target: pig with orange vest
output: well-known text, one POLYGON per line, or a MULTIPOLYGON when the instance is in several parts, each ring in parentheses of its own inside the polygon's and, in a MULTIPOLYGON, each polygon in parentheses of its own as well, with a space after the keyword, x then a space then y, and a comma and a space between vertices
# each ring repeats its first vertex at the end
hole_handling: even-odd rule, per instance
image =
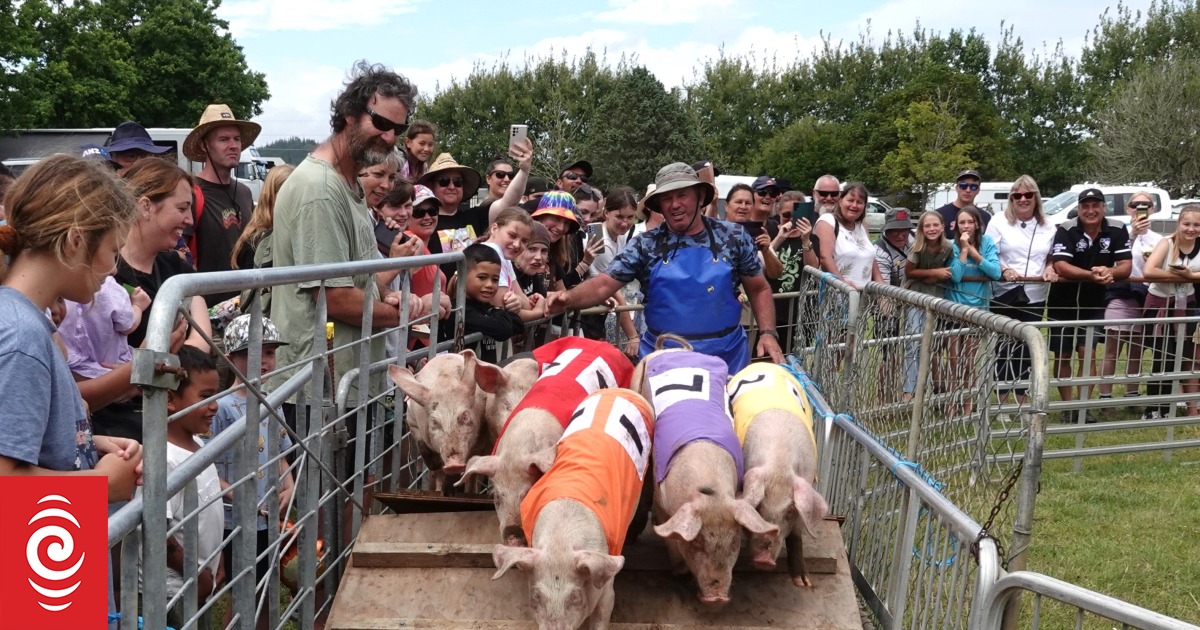
POLYGON ((756 568, 772 571, 785 541, 790 576, 796 586, 811 586, 803 556, 802 531, 812 536, 829 508, 813 486, 817 470, 817 454, 811 407, 799 382, 784 368, 773 364, 752 364, 734 375, 729 384, 735 431, 742 446, 746 468, 742 498, 755 507, 764 520, 778 527, 779 535, 770 537, 751 533, 749 546, 756 568))
POLYGON ((472 457, 467 465, 462 482, 476 474, 490 477, 502 540, 507 545, 523 546, 528 542, 521 523, 520 502, 532 485, 553 464, 554 447, 581 402, 589 395, 602 389, 628 387, 633 371, 632 363, 618 350, 606 342, 576 337, 566 337, 537 348, 532 354, 540 367, 539 377, 505 422, 491 455, 472 457))
POLYGON ((636 510, 648 470, 654 432, 654 418, 646 399, 627 389, 603 389, 587 397, 572 415, 570 423, 558 442, 554 463, 530 490, 521 503, 522 523, 531 547, 495 546, 493 558, 498 570, 492 579, 497 579, 514 566, 528 573, 535 619, 540 628, 606 628, 614 604, 613 579, 623 565, 622 549, 628 528, 636 510))

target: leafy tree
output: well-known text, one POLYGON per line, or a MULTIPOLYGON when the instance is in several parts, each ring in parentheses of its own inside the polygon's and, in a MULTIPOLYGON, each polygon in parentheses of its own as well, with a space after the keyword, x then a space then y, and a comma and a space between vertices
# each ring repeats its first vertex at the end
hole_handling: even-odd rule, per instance
POLYGON ((890 186, 896 189, 911 190, 918 195, 921 208, 939 183, 951 181, 957 172, 966 166, 973 166, 969 157, 971 145, 961 137, 964 123, 956 114, 956 104, 949 96, 935 101, 922 101, 909 104, 906 116, 896 120, 895 124, 900 140, 897 148, 884 157, 881 168, 890 186))
POLYGON ((774 176, 786 178, 801 190, 809 190, 818 177, 827 173, 832 174, 842 180, 852 180, 855 175, 848 170, 846 157, 851 153, 850 144, 851 135, 847 123, 823 122, 810 116, 792 123, 766 140, 757 153, 754 165, 748 172, 758 174, 769 173, 774 176))
POLYGON ((634 67, 617 76, 611 88, 603 95, 594 115, 596 120, 604 123, 592 125, 585 146, 596 170, 594 180, 604 189, 623 183, 640 190, 653 181, 658 169, 671 162, 694 162, 701 149, 700 134, 690 123, 677 93, 666 91, 661 83, 645 67, 634 67))
POLYGON ((1154 182, 1177 196, 1190 197, 1200 194, 1200 59, 1171 59, 1158 66, 1141 66, 1121 82, 1107 105, 1096 117, 1098 133, 1092 146, 1095 163, 1094 176, 1102 181, 1123 182, 1154 182))
POLYGON ((262 145, 258 147, 259 154, 265 157, 279 157, 289 164, 298 165, 320 143, 316 140, 301 137, 295 137, 286 138, 262 145))
POLYGON ((702 139, 702 153, 728 172, 750 172, 756 160, 756 154, 760 146, 777 131, 773 101, 779 97, 782 89, 778 70, 774 65, 760 69, 753 55, 746 57, 722 57, 708 61, 692 83, 686 87, 686 95, 683 100, 692 127, 698 131, 702 139))

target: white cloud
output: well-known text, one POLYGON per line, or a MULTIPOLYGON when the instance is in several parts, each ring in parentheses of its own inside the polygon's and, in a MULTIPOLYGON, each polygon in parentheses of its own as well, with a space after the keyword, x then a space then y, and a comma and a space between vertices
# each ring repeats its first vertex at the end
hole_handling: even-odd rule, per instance
POLYGON ((298 136, 315 139, 323 139, 329 135, 330 104, 342 87, 349 68, 340 68, 328 65, 317 65, 295 62, 285 62, 280 66, 267 71, 272 97, 263 104, 263 113, 253 119, 264 128, 257 143, 260 146, 283 138, 298 136))
POLYGON ((262 31, 316 31, 375 26, 399 15, 415 12, 422 0, 236 0, 222 4, 218 14, 230 22, 230 30, 240 36, 262 31))
POLYGON ((732 6, 732 0, 613 0, 609 3, 610 9, 596 13, 595 18, 601 21, 643 26, 652 25, 657 26, 694 23, 706 18, 709 12, 716 9, 724 9, 732 6))

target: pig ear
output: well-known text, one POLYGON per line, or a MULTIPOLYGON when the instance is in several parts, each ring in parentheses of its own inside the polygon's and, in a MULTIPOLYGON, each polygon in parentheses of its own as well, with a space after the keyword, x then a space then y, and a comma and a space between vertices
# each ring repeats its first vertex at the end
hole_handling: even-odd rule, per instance
POLYGON ((551 469, 555 459, 557 447, 553 446, 532 454, 527 462, 527 466, 530 474, 536 478, 539 478, 551 469))
POLYGON ((824 518, 828 511, 827 503, 821 495, 815 490, 807 479, 795 475, 793 485, 793 493, 795 505, 800 516, 800 520, 804 528, 810 535, 814 534, 818 523, 824 518))
POLYGON ((662 524, 654 527, 654 531, 662 538, 689 542, 695 539, 701 528, 701 520, 698 515, 695 502, 691 501, 682 505, 669 520, 662 524))
POLYGON ((475 353, 471 349, 466 349, 461 352, 464 359, 462 378, 464 384, 471 385, 475 383, 475 377, 476 369, 478 364, 475 353))
POLYGON ((743 490, 741 498, 753 507, 757 507, 763 500, 765 493, 765 467, 753 467, 746 471, 743 477, 743 490))
POLYGON ((623 556, 614 556, 594 551, 579 550, 574 552, 576 571, 582 574, 585 579, 590 577, 593 587, 598 589, 604 587, 607 583, 611 582, 623 566, 624 560, 623 556))
POLYGON ((415 402, 423 407, 428 407, 432 397, 428 388, 416 380, 412 372, 406 367, 391 365, 388 370, 389 378, 408 396, 415 402))
POLYGON ((475 380, 479 388, 483 391, 489 394, 496 394, 507 385, 509 379, 505 371, 497 366, 487 362, 482 361, 478 361, 475 374, 475 380))
POLYGON ((495 456, 478 456, 470 458, 460 480, 454 486, 459 486, 465 483, 474 475, 480 475, 491 477, 497 473, 499 466, 499 458, 495 456))
POLYGON ((498 570, 493 576, 492 580, 498 579, 514 566, 519 570, 528 572, 532 570, 534 565, 538 560, 541 552, 537 549, 526 547, 512 547, 504 545, 495 545, 493 552, 493 561, 498 570))
POLYGON ((737 499, 732 501, 731 507, 735 520, 746 529, 752 533, 772 537, 778 535, 778 527, 764 520, 753 507, 746 501, 742 499, 737 499))

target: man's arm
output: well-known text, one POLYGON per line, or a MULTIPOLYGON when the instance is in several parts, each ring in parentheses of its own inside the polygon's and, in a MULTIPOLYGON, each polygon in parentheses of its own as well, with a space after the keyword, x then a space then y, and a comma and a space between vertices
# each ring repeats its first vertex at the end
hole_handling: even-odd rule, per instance
MULTIPOLYGON (((331 318, 356 327, 362 326, 364 292, 356 287, 326 287, 327 314, 331 318)), ((372 314, 372 324, 374 328, 398 326, 400 322, 399 311, 398 307, 378 300, 374 302, 372 314)))
MULTIPOLYGON (((625 284, 605 273, 587 280, 567 291, 549 293, 547 297, 547 314, 552 315, 561 313, 568 310, 582 309, 595 306, 611 296, 625 284)), ((767 286, 764 280, 762 286, 767 286)), ((769 286, 767 290, 769 295, 769 286)))
POLYGON ((776 336, 776 318, 774 300, 770 287, 762 274, 752 276, 742 276, 740 279, 750 303, 759 332, 757 346, 758 356, 769 355, 774 363, 782 363, 783 355, 776 336), (763 334, 770 330, 772 334, 763 334))

